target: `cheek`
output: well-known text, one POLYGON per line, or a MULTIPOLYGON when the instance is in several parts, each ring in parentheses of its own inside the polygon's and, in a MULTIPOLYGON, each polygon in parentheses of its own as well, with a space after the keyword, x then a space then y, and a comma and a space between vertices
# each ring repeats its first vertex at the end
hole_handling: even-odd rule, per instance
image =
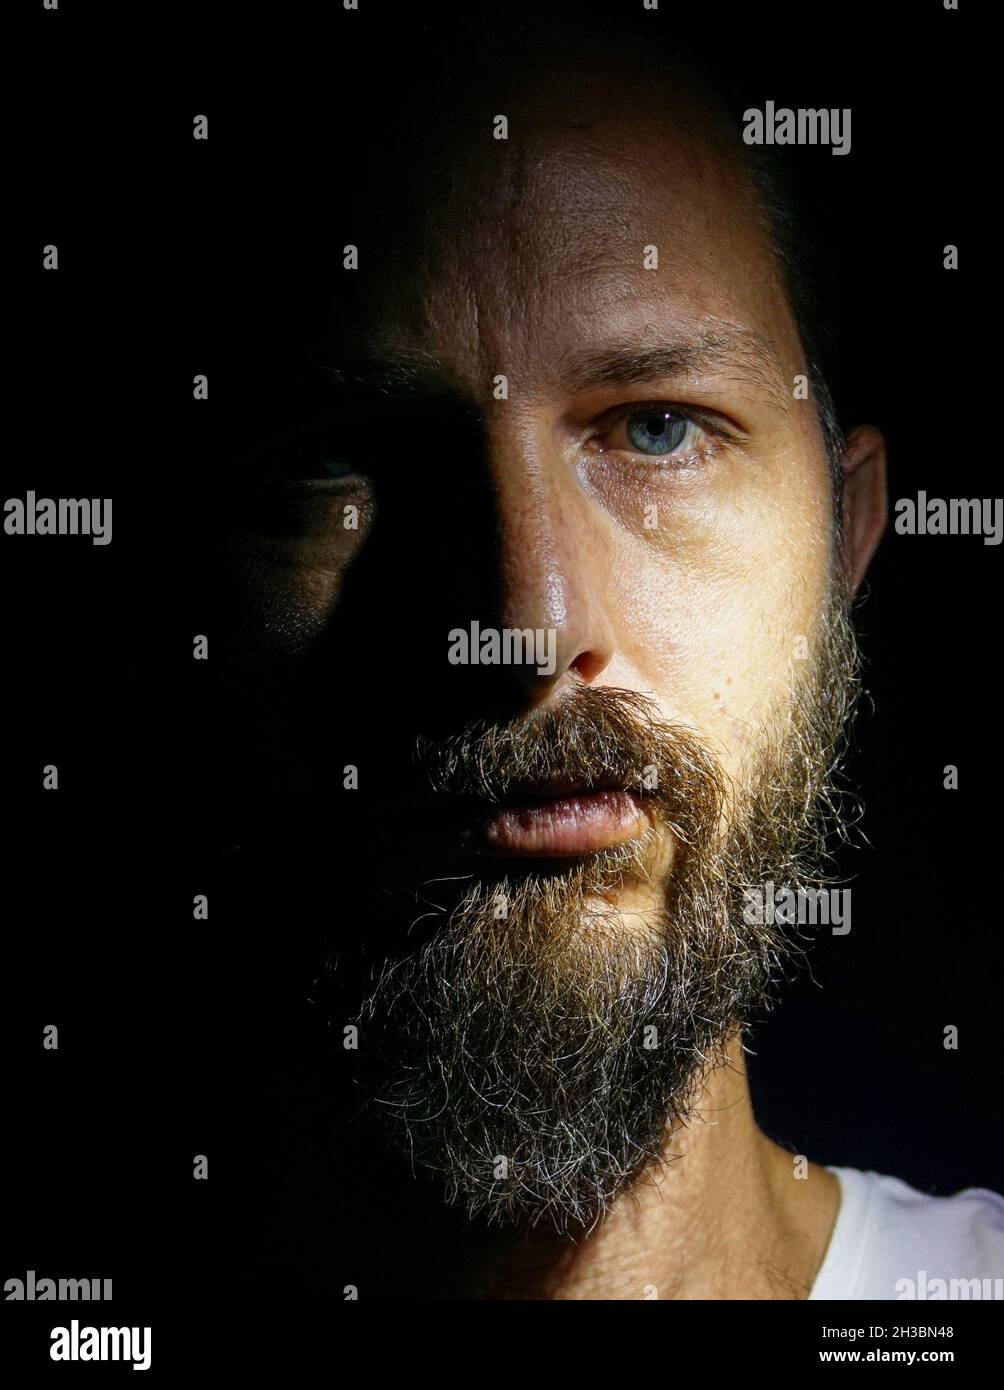
POLYGON ((658 508, 659 527, 616 527, 609 610, 616 615, 618 649, 642 685, 654 691, 670 716, 682 720, 728 749, 739 749, 771 713, 785 704, 793 675, 813 639, 826 592, 832 546, 828 493, 810 469, 760 470, 751 482, 711 478, 653 491, 647 504, 658 508))
POLYGON ((244 634, 274 650, 297 651, 308 645, 328 623, 337 605, 345 574, 361 550, 374 522, 375 508, 371 493, 366 488, 297 490, 262 499, 246 512, 227 543, 225 563, 244 634))

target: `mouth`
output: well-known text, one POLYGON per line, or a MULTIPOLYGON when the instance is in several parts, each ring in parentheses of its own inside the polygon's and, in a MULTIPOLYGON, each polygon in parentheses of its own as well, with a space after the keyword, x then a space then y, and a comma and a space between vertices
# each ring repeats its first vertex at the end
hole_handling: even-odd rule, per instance
POLYGON ((497 856, 553 859, 588 855, 641 837, 652 823, 642 796, 637 792, 621 787, 587 789, 539 795, 494 807, 471 828, 471 843, 480 853, 497 856))

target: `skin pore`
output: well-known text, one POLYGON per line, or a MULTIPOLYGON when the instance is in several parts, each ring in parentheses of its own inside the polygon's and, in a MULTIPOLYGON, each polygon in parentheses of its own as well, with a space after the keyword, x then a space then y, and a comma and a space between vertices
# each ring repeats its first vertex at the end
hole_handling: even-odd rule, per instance
MULTIPOLYGON (((835 563, 856 591, 885 524, 884 452, 880 435, 865 427, 850 435, 844 460, 842 553, 836 555, 831 470, 813 401, 796 399, 794 380, 808 368, 755 196, 725 129, 693 100, 667 98, 659 113, 625 108, 616 83, 592 85, 588 113, 575 116, 531 81, 508 93, 509 139, 490 139, 490 118, 472 108, 442 157, 403 167, 385 223, 374 210, 376 274, 362 280, 325 348, 357 410, 375 402, 408 432, 456 413, 477 421, 484 511, 463 509, 459 499, 470 484, 447 463, 434 485, 438 500, 456 484, 457 498, 422 508, 413 553, 453 554, 467 586, 459 598, 414 580, 401 586, 396 621, 409 632, 408 650, 442 655, 453 614, 465 607, 501 628, 551 630, 557 641, 553 673, 522 667, 488 672, 490 706, 514 718, 556 704, 579 685, 644 693, 664 721, 693 730, 737 786, 757 749, 759 731, 783 718, 790 701, 794 652, 817 639, 835 563), (637 448, 628 411, 670 408, 688 421, 671 456, 654 458, 637 448)), ((465 1295, 504 1298, 805 1298, 825 1252, 840 1201, 835 1177, 814 1164, 797 1179, 792 1155, 763 1136, 754 1120, 739 1035, 704 1081, 696 1120, 676 1126, 665 1151, 667 1166, 620 1195, 602 1221, 577 1239, 545 1229, 466 1240, 465 1295)), ((276 647, 304 652, 337 616, 346 587, 382 520, 381 448, 371 437, 340 476, 311 481, 290 503, 298 523, 268 536, 243 535, 249 603, 276 647), (358 529, 342 526, 345 504, 359 507, 358 529)), ((654 880, 625 885, 615 903, 625 934, 658 912, 678 848, 665 832, 654 880)), ((387 698, 391 666, 362 660, 351 699, 387 698)), ((408 700, 424 679, 420 664, 398 664, 393 674, 408 700)), ((439 450, 435 424, 422 441, 423 469, 433 466, 439 450)), ((390 827, 382 844, 389 865, 403 850, 390 827)), ((478 714, 473 685, 456 699, 478 714)))

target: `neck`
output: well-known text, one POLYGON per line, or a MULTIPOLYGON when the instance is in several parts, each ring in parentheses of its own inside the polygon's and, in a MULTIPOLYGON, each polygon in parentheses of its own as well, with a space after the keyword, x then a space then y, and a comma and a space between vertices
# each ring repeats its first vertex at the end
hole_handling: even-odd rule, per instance
POLYGON ((664 1163, 625 1192, 591 1233, 574 1237, 536 1231, 528 1234, 482 1233, 444 1213, 437 1213, 415 1185, 409 1185, 405 1210, 387 1211, 387 1186, 372 1198, 383 1208, 378 1226, 392 1226, 402 1296, 504 1299, 806 1299, 825 1253, 840 1201, 836 1176, 785 1151, 764 1136, 754 1120, 742 1047, 736 1038, 724 1063, 708 1075, 692 1121, 675 1126, 664 1151, 664 1163))

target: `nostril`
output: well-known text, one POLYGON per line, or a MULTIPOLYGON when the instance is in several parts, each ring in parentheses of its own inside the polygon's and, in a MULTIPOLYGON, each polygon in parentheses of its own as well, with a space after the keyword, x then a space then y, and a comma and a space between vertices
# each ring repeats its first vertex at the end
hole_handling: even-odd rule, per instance
POLYGON ((587 684, 591 684, 599 675, 607 664, 607 659, 602 653, 593 651, 586 651, 579 654, 570 665, 569 669, 573 671, 587 684))

